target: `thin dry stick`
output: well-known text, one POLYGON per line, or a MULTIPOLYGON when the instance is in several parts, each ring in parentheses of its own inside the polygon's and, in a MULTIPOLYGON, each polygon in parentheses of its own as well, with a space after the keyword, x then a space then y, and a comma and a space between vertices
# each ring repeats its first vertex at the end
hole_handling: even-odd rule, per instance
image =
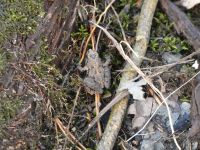
MULTIPOLYGON (((153 67, 149 67, 141 68, 141 70, 147 70, 158 69, 169 68, 179 64, 184 64, 194 62, 194 59, 189 59, 191 60, 182 61, 177 64, 177 62, 169 64, 158 66, 153 67)), ((125 70, 127 69, 123 69, 121 70, 116 70, 116 72, 122 72, 134 70, 135 69, 131 69, 127 70, 129 69, 125 70)), ((150 76, 148 77, 150 78, 154 76, 156 75, 152 75, 150 76)))
POLYGON ((59 128, 69 141, 70 141, 74 146, 76 142, 79 146, 78 148, 76 145, 76 149, 77 148, 80 150, 88 150, 79 142, 78 141, 73 135, 70 131, 69 133, 69 131, 63 124, 60 120, 60 119, 56 117, 54 120, 54 121, 59 128))
MULTIPOLYGON (((98 50, 98 47, 101 35, 102 31, 100 30, 97 37, 96 43, 95 50, 98 50)), ((104 24, 105 18, 106 20, 106 15, 104 15, 104 17, 102 21, 104 24)), ((106 26, 106 29, 110 24, 110 22, 108 22, 106 26)))
MULTIPOLYGON (((95 38, 94 33, 92 33, 93 28, 94 28, 96 27, 90 24, 91 40, 92 44, 92 49, 95 50, 95 38)), ((95 11, 93 11, 92 21, 95 21, 96 23, 95 15, 95 11)))
MULTIPOLYGON (((97 117, 99 114, 99 110, 100 98, 100 94, 95 94, 95 105, 96 113, 97 117)), ((102 135, 102 132, 101 127, 99 119, 97 123, 98 133, 98 137, 99 139, 102 135)))
POLYGON ((104 28, 95 23, 91 22, 102 30, 104 31, 104 32, 107 36, 113 43, 118 50, 119 52, 126 61, 134 68, 137 72, 149 85, 155 93, 156 94, 163 100, 166 106, 168 113, 169 120, 170 126, 172 133, 174 141, 178 149, 181 149, 178 143, 174 134, 174 130, 172 122, 172 119, 169 107, 164 96, 163 95, 154 85, 155 84, 152 84, 151 80, 147 77, 145 75, 135 64, 129 57, 129 56, 126 55, 121 44, 119 44, 109 32, 104 28))
POLYGON ((77 104, 78 97, 80 93, 81 87, 79 87, 76 94, 74 101, 74 103, 71 115, 69 120, 68 127, 68 131, 70 129, 70 125, 72 121, 72 119, 74 115, 74 111, 77 104))
POLYGON ((177 62, 164 65, 157 66, 153 67, 149 67, 141 68, 141 70, 146 70, 157 69, 161 69, 170 67, 176 65, 189 63, 194 62, 194 59, 189 59, 191 60, 182 61, 180 62, 179 60, 177 64, 177 62))
POLYGON ((54 123, 56 136, 57 144, 59 144, 58 135, 58 127, 56 123, 54 123))
MULTIPOLYGON (((153 67, 141 68, 141 70, 145 70, 160 69, 167 69, 165 70, 166 72, 168 68, 169 69, 174 66, 177 65, 184 64, 194 62, 194 59, 188 59, 190 60, 182 61, 180 63, 180 60, 178 64, 177 63, 177 62, 169 64, 158 66, 153 67)), ((115 71, 118 72, 122 72, 134 70, 135 69, 124 69, 120 70, 121 69, 115 71)), ((158 75, 164 71, 160 72, 155 73, 157 74, 149 75, 149 78, 151 78, 158 75)))
POLYGON ((169 66, 161 70, 158 71, 160 72, 158 72, 153 75, 150 76, 153 76, 151 77, 156 76, 171 68, 172 67, 185 61, 188 59, 192 58, 194 56, 199 54, 200 53, 200 49, 198 49, 198 50, 181 59, 179 61, 172 64, 170 65, 169 63, 169 66))
POLYGON ((120 20, 119 16, 115 10, 113 6, 111 6, 112 9, 117 19, 117 21, 121 29, 121 30, 123 37, 124 41, 127 41, 125 33, 122 25, 120 20))
MULTIPOLYGON (((140 132, 143 131, 148 124, 155 115, 164 102, 164 100, 157 108, 148 120, 145 124, 139 131, 129 138, 126 142, 128 142, 136 136, 139 135, 140 132)), ((193 79, 200 73, 200 71, 198 72, 191 78, 189 80, 183 84, 178 88, 171 93, 166 97, 166 100, 179 90, 184 86, 187 84, 193 79)))
POLYGON ((120 44, 125 44, 133 53, 137 58, 142 58, 143 60, 147 60, 151 62, 152 62, 156 61, 152 59, 146 57, 140 56, 136 53, 127 41, 120 41, 120 44))
MULTIPOLYGON (((94 27, 91 32, 85 44, 82 56, 79 62, 79 64, 81 64, 84 58, 86 51, 87 46, 96 28, 97 27, 94 27)), ((101 20, 104 15, 112 5, 115 1, 116 0, 112 0, 105 9, 104 12, 103 11, 99 17, 98 22, 97 20, 97 24, 99 24, 101 20)))
MULTIPOLYGON (((99 108, 100 98, 100 94, 99 93, 95 93, 95 108, 97 116, 99 113, 99 108)), ((99 121, 98 120, 97 125, 98 133, 97 138, 100 138, 102 134, 101 126, 99 121)), ((91 33, 92 48, 95 52, 97 49, 95 49, 95 38, 94 33, 91 33)), ((95 21, 96 20, 95 17, 95 11, 93 11, 93 13, 92 20, 95 21)), ((91 25, 90 26, 90 30, 92 31, 95 26, 91 25)), ((96 4, 94 0, 94 5, 96 8, 96 4)))

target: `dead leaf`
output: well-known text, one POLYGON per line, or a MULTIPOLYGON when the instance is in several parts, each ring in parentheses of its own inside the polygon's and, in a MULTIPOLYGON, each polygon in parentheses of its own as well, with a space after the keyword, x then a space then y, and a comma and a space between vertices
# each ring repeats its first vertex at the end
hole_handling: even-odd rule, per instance
POLYGON ((122 84, 121 89, 120 87, 119 91, 126 90, 126 88, 133 97, 133 99, 138 100, 140 100, 144 101, 145 100, 144 95, 144 91, 142 90, 143 88, 141 87, 147 84, 145 80, 142 79, 142 80, 137 81, 137 82, 130 80, 122 84))
POLYGON ((157 106, 157 104, 155 102, 154 98, 152 98, 148 97, 145 101, 137 101, 133 104, 130 105, 128 110, 128 114, 132 114, 135 115, 134 119, 132 121, 132 127, 133 129, 138 128, 144 125, 144 124, 151 114, 153 112, 154 112, 157 106))
POLYGON ((137 117, 133 119, 132 122, 132 129, 138 128, 142 127, 145 123, 146 121, 146 117, 137 117))

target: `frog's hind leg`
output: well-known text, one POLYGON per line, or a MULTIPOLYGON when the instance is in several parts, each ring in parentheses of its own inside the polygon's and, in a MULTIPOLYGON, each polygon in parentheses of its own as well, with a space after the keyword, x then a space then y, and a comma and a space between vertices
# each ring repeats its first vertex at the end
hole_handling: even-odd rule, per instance
MULTIPOLYGON (((86 77, 83 82, 85 86, 89 88, 91 90, 96 92, 97 93, 102 94, 103 93, 103 89, 102 89, 101 85, 92 78, 88 77, 86 77)), ((90 90, 89 93, 91 93, 90 90)))

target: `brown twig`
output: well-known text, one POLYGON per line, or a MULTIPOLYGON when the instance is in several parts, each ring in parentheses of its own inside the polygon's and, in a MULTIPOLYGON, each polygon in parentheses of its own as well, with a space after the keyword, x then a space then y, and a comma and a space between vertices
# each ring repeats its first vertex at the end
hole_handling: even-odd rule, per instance
POLYGON ((68 129, 70 129, 70 125, 72 121, 74 115, 74 111, 77 104, 78 97, 80 93, 81 87, 79 87, 77 91, 75 99, 74 98, 74 103, 71 115, 70 114, 70 118, 68 124, 68 129))
MULTIPOLYGON (((95 93, 95 105, 96 115, 100 114, 99 113, 100 99, 100 95, 99 93, 95 93)), ((95 45, 96 41, 95 39, 94 32, 92 32, 95 26, 94 26, 91 24, 90 23, 91 37, 92 47, 94 51, 97 51, 97 49, 95 49, 95 45)), ((97 123, 97 130, 98 134, 97 135, 97 139, 101 139, 100 138, 102 134, 101 125, 99 121, 97 123)), ((96 21, 95 16, 95 11, 93 11, 93 13, 92 20, 95 21, 96 21)), ((94 0, 94 5, 96 8, 96 4, 94 0)))
MULTIPOLYGON (((100 98, 100 94, 95 94, 95 105, 96 115, 99 116, 99 110, 100 98)), ((102 132, 101 127, 99 119, 97 122, 98 136, 97 136, 99 140, 102 135, 102 132)))
MULTIPOLYGON (((85 44, 81 58, 79 62, 79 64, 81 64, 85 56, 86 52, 87 46, 93 34, 96 29, 96 27, 94 27, 91 32, 85 44)), ((101 14, 99 17, 98 22, 97 20, 97 24, 99 24, 103 16, 105 15, 108 10, 112 5, 115 1, 116 0, 112 0, 101 14)))

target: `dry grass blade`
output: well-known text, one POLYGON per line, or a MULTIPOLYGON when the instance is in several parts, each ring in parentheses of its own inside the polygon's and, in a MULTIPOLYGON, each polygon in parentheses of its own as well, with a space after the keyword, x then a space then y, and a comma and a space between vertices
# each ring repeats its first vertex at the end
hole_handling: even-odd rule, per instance
MULTIPOLYGON (((98 117, 99 113, 100 99, 100 94, 95 94, 95 106, 96 114, 98 117)), ((97 138, 99 139, 102 135, 101 125, 99 121, 97 123, 98 130, 98 134, 97 138)))

